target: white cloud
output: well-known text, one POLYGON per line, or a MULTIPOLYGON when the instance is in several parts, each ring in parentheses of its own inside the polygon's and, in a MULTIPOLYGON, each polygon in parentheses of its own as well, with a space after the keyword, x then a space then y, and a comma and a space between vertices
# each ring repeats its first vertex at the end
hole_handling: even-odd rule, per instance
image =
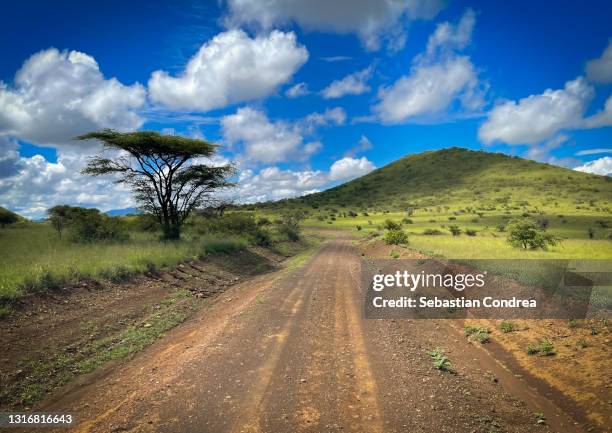
POLYGON ((392 86, 380 88, 378 94, 379 102, 372 109, 383 123, 402 123, 410 120, 417 121, 439 117, 455 105, 468 112, 473 112, 481 108, 484 103, 482 86, 478 79, 478 74, 469 57, 465 56, 458 56, 456 52, 463 49, 469 44, 475 23, 475 16, 473 10, 467 10, 456 26, 447 22, 439 24, 429 39, 426 52, 416 57, 413 62, 410 74, 399 78, 392 86))
POLYGON ((229 13, 226 21, 229 26, 252 25, 262 29, 268 29, 293 22, 308 30, 342 33, 340 34, 354 33, 358 35, 364 45, 371 50, 378 50, 382 42, 387 42, 397 50, 397 41, 405 41, 405 29, 409 20, 433 18, 444 6, 444 0, 337 0, 333 1, 323 0, 228 0, 229 13))
POLYGON ((612 153, 612 148, 596 148, 594 149, 587 149, 576 152, 575 156, 581 156, 592 155, 597 154, 612 153))
MULTIPOLYGON (((510 144, 533 144, 552 137, 562 130, 580 127, 583 125, 583 116, 593 96, 593 89, 581 76, 576 79, 567 82, 563 89, 554 90, 548 89, 541 94, 533 95, 521 99, 517 102, 509 101, 499 104, 489 112, 487 120, 480 128, 478 133, 480 140, 487 144, 498 141, 510 144)), ((596 124, 602 119, 592 121, 596 124)))
POLYGON ((594 115, 585 119, 584 122, 584 127, 589 128, 596 128, 601 127, 608 126, 612 125, 612 96, 610 96, 605 103, 604 109, 600 111, 594 115))
POLYGON ((442 63, 429 66, 419 66, 413 69, 410 75, 401 78, 388 88, 382 88, 379 92, 380 103, 373 108, 384 123, 400 123, 416 117, 431 116, 444 112, 451 104, 455 100, 465 94, 466 102, 471 95, 476 94, 478 85, 477 74, 468 57, 457 57, 442 63))
POLYGON ((358 159, 350 157, 345 157, 333 163, 330 169, 329 177, 331 181, 340 180, 349 180, 366 174, 375 169, 375 166, 367 158, 363 157, 358 159))
POLYGON ((317 140, 306 142, 305 136, 314 134, 319 127, 345 124, 346 114, 341 107, 331 108, 322 113, 316 112, 294 122, 280 120, 276 121, 271 121, 264 112, 250 107, 241 107, 235 113, 221 118, 221 129, 224 141, 233 147, 235 151, 242 151, 242 156, 246 161, 253 162, 273 163, 291 160, 304 160, 322 148, 321 142, 317 140), (242 145, 242 149, 238 149, 238 145, 242 145))
POLYGON ((346 95, 357 95, 365 93, 371 90, 367 83, 372 73, 372 68, 370 67, 365 69, 351 74, 339 80, 336 80, 329 84, 322 92, 323 97, 326 99, 339 98, 346 95))
POLYGON ((327 108, 323 113, 315 112, 306 116, 303 122, 302 122, 306 131, 313 132, 316 127, 325 126, 332 124, 333 125, 339 126, 344 124, 347 116, 345 110, 341 107, 327 108))
POLYGON ((444 22, 438 25, 433 34, 429 37, 427 45, 427 54, 430 56, 434 55, 438 50, 464 50, 471 41, 472 33, 476 22, 474 10, 468 9, 462 17, 457 25, 453 25, 448 22, 444 22))
POLYGON ((244 144, 244 156, 247 160, 268 163, 272 163, 294 159, 304 159, 321 147, 315 143, 304 143, 300 128, 290 123, 282 121, 271 122, 264 112, 248 107, 244 107, 237 110, 235 114, 224 116, 221 120, 222 133, 225 141, 234 147, 238 144, 244 144))
POLYGON ((308 85, 304 82, 300 82, 291 87, 285 91, 285 95, 289 97, 290 98, 295 98, 299 97, 304 96, 310 93, 308 89, 308 85))
POLYGON ((256 174, 250 169, 242 170, 239 176, 240 182, 237 187, 232 193, 240 197, 240 201, 245 203, 280 199, 299 196, 317 192, 330 186, 335 182, 346 181, 365 174, 374 169, 374 165, 364 157, 359 159, 349 158, 344 158, 333 163, 328 172, 317 170, 296 171, 292 170, 283 170, 275 166, 264 168, 256 174))
POLYGON ((81 175, 80 170, 85 167, 88 157, 92 154, 72 151, 58 151, 58 157, 55 163, 48 161, 40 155, 35 155, 31 157, 18 157, 18 169, 8 176, 0 176, 0 205, 8 208, 30 218, 43 218, 47 209, 57 204, 67 204, 98 208, 104 211, 135 206, 130 191, 122 185, 114 183, 112 177, 94 178, 81 175))
POLYGON ((353 58, 350 56, 324 56, 326 57, 321 57, 321 58, 323 61, 332 63, 336 62, 340 62, 350 60, 353 58))
POLYGON ((574 168, 575 170, 583 172, 597 174, 599 175, 612 176, 612 157, 606 156, 574 168))
POLYGON ((558 136, 539 145, 530 146, 526 154, 527 158, 538 161, 543 162, 548 162, 550 163, 554 161, 553 157, 550 156, 550 152, 558 147, 570 138, 566 135, 562 134, 558 136))
POLYGON ((589 80, 604 83, 612 83, 612 39, 600 57, 587 62, 586 69, 586 75, 589 80))
POLYGON ((305 47, 297 44, 296 37, 293 32, 286 33, 277 31, 251 38, 242 30, 231 30, 219 34, 203 45, 187 64, 185 69, 178 77, 173 77, 164 71, 155 71, 149 81, 149 89, 152 100, 175 109, 188 109, 206 111, 223 107, 240 102, 262 98, 274 92, 282 84, 290 80, 293 75, 308 59, 308 52, 305 47))
POLYGON ((122 84, 115 78, 105 79, 94 58, 86 54, 75 51, 59 51, 53 47, 35 54, 27 60, 16 74, 13 87, 0 81, 0 134, 13 136, 34 143, 44 145, 69 143, 74 136, 100 128, 112 128, 122 130, 131 130, 139 128, 143 122, 137 111, 144 106, 146 93, 144 88, 138 83, 128 86, 122 84))

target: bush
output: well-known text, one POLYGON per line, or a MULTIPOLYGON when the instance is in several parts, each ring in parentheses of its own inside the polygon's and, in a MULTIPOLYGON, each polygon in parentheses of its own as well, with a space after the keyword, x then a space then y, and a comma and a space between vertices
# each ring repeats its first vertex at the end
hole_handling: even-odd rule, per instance
POLYGON ((69 222, 68 226, 70 231, 71 240, 75 242, 86 243, 102 241, 106 241, 123 242, 129 239, 125 223, 124 221, 117 217, 111 217, 100 213, 97 209, 75 208, 69 212, 69 222))
POLYGON ((13 224, 19 221, 19 216, 16 214, 4 208, 0 207, 0 226, 3 228, 7 226, 8 225, 13 224))
POLYGON ((249 213, 230 213, 220 217, 209 217, 204 219, 198 224, 197 228, 200 233, 217 235, 224 234, 235 236, 244 237, 251 243, 262 246, 268 246, 272 243, 269 231, 265 229, 265 224, 260 224, 261 219, 256 221, 253 215, 249 213))
POLYGON ((357 231, 361 231, 362 230, 362 226, 360 225, 356 225, 356 227, 357 231))
POLYGON ((514 331, 517 330, 517 326, 513 322, 507 321, 502 321, 500 325, 500 328, 503 333, 509 333, 514 331))
POLYGON ((387 219, 384 224, 384 228, 388 230, 400 230, 401 228, 401 224, 389 219, 387 219))
POLYGON ((451 232, 453 236, 458 236, 461 234, 462 230, 456 225, 450 225, 449 227, 449 231, 451 232))
POLYGON ((477 231, 472 229, 466 229, 465 234, 468 236, 472 236, 472 237, 477 235, 477 231))
POLYGON ((485 343, 490 341, 490 329, 485 327, 481 327, 477 325, 465 325, 464 330, 465 336, 469 338, 470 340, 477 341, 481 343, 485 343))
POLYGON ((296 215, 284 215, 281 220, 281 222, 278 226, 278 232, 288 240, 291 241, 298 241, 300 238, 300 229, 299 225, 300 217, 296 215))
POLYGON ((439 230, 435 229, 426 229, 423 231, 423 235, 427 235, 431 236, 436 235, 440 235, 443 233, 439 230))
POLYGON ((437 347, 431 351, 427 353, 432 360, 434 368, 443 371, 452 371, 452 364, 449 358, 445 354, 445 350, 439 347, 437 347))
POLYGON ((414 223, 412 219, 410 218, 403 218, 402 221, 402 223, 407 224, 412 224, 414 223))
POLYGON ((385 235, 383 239, 387 245, 404 245, 408 244, 408 237, 406 233, 401 230, 388 230, 385 235))
POLYGON ((544 228, 534 220, 530 218, 523 218, 510 221, 508 225, 508 235, 507 239, 508 243, 515 247, 520 247, 524 249, 546 249, 548 245, 553 246, 559 244, 559 239, 552 235, 546 232, 544 228))

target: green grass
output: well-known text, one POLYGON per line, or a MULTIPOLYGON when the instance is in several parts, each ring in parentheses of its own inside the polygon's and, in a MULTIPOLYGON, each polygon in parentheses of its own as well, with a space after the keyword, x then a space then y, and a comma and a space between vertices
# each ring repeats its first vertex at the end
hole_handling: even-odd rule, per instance
MULTIPOLYGON (((506 242, 506 233, 497 231, 496 226, 506 221, 503 217, 508 215, 491 213, 477 222, 472 222, 472 215, 460 215, 452 224, 461 227, 463 234, 454 237, 449 230, 448 213, 425 213, 419 212, 411 217, 413 224, 403 224, 403 230, 407 233, 411 248, 430 255, 466 259, 506 259, 513 258, 536 259, 612 259, 612 241, 603 237, 608 232, 601 229, 595 239, 589 239, 587 228, 598 225, 597 221, 607 219, 597 214, 566 217, 567 223, 561 223, 557 216, 548 214, 539 215, 537 219, 548 219, 550 223, 548 231, 563 240, 559 245, 544 250, 524 250, 513 247, 506 242), (468 230, 476 230, 476 236, 468 236, 464 234, 468 230), (423 234, 436 230, 438 234, 423 234)), ((371 213, 366 217, 338 217, 332 227, 352 230, 358 236, 367 236, 376 231, 384 232, 383 225, 385 220, 391 219, 399 222, 405 213, 399 212, 371 213), (354 229, 356 224, 362 225, 362 230, 358 231, 354 229), (373 222, 368 224, 368 220, 373 222)), ((327 224, 311 217, 304 221, 306 225, 314 227, 329 227, 327 224)))
POLYGON ((479 152, 455 148, 406 156, 367 175, 326 191, 294 199, 244 207, 273 219, 280 213, 299 210, 308 216, 304 224, 314 227, 343 228, 365 237, 376 231, 384 234, 385 220, 404 222, 403 229, 409 236, 411 248, 430 254, 453 258, 563 258, 612 259, 612 217, 612 178, 578 172, 560 167, 494 153, 479 152), (498 230, 511 219, 525 214, 537 220, 547 220, 550 233, 562 239, 561 243, 544 251, 522 251, 507 244, 505 232, 498 230), (450 225, 456 225, 462 234, 451 236, 450 225), (593 234, 593 240, 589 236, 589 229, 593 234))
POLYGON ((364 212, 403 211, 410 209, 428 212, 439 211, 459 211, 468 208, 486 215, 491 211, 518 213, 526 212, 533 213, 549 209, 553 214, 582 215, 591 212, 605 217, 609 214, 612 201, 612 179, 505 155, 457 148, 451 148, 406 156, 353 181, 322 192, 294 199, 254 206, 259 209, 279 210, 300 208, 327 219, 331 212, 337 215, 343 211, 351 211, 360 215, 364 212))
MULTIPOLYGON (((119 243, 74 244, 65 239, 59 240, 56 234, 47 223, 32 223, 18 227, 0 229, 0 305, 9 303, 29 292, 58 288, 67 283, 73 283, 89 279, 108 279, 114 281, 120 281, 136 273, 144 272, 152 269, 172 266, 182 261, 211 253, 230 253, 246 247, 246 242, 238 237, 204 236, 194 236, 187 233, 182 241, 165 243, 158 240, 158 234, 143 232, 132 232, 129 242, 119 243)), ((8 308, 4 305, 0 311, 0 315, 8 313, 8 308)))

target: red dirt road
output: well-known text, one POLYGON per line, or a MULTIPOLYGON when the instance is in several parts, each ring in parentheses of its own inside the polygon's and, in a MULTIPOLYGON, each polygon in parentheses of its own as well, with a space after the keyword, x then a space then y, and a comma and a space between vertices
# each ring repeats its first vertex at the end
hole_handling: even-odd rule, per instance
POLYGON ((230 288, 208 308, 129 361, 111 370, 102 377, 91 376, 87 384, 66 390, 53 401, 44 402, 36 410, 70 412, 75 414, 77 422, 72 431, 83 432, 380 432, 564 432, 581 431, 569 417, 498 364, 485 352, 467 343, 450 321, 377 321, 363 319, 359 290, 359 257, 348 238, 327 241, 301 268, 263 275, 230 288), (446 347, 456 374, 435 371, 426 352, 436 346, 446 347), (548 425, 538 425, 533 414, 535 410, 545 412, 548 425))

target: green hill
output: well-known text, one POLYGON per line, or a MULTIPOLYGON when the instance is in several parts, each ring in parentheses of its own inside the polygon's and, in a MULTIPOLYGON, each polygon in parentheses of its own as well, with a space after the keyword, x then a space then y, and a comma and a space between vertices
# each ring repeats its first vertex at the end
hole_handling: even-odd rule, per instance
POLYGON ((612 202, 612 178, 579 172, 573 170, 502 154, 453 147, 447 149, 406 156, 355 180, 319 193, 264 205, 271 208, 300 207, 315 209, 330 207, 360 211, 403 211, 407 209, 442 208, 447 211, 468 208, 487 211, 554 213, 560 212, 573 214, 598 213, 608 215, 612 202))

